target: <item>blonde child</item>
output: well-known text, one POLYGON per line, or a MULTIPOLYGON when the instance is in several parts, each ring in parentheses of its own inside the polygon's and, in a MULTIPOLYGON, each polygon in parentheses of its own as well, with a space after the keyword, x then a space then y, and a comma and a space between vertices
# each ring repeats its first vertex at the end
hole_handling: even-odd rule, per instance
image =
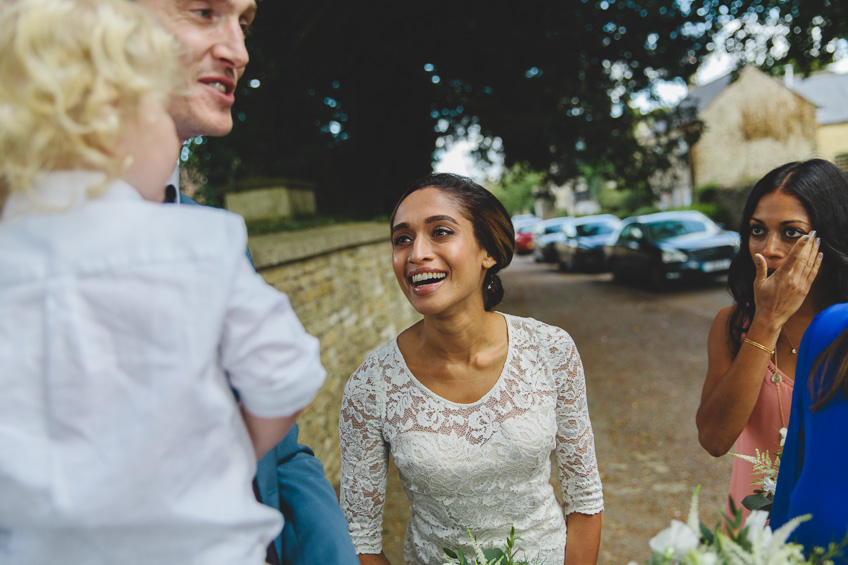
POLYGON ((313 398, 324 379, 316 340, 304 332, 285 296, 266 285, 246 260, 246 231, 240 218, 217 209, 160 206, 180 146, 167 108, 169 94, 180 88, 174 43, 141 8, 125 0, 4 0, 0 12, 0 560, 5 564, 263 563, 266 547, 282 527, 281 515, 255 501, 251 485, 257 458, 283 438, 299 411, 313 398))

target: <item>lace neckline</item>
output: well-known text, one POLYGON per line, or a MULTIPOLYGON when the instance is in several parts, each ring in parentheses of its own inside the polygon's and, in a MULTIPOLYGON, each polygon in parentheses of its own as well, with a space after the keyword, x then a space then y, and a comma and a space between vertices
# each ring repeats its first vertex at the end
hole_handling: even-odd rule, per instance
POLYGON ((508 371, 514 352, 514 345, 513 330, 511 327, 511 322, 514 317, 500 312, 496 312, 505 318, 508 337, 508 346, 507 355, 498 378, 490 389, 479 399, 470 403, 461 403, 452 401, 439 395, 418 380, 407 365, 405 359, 398 346, 397 341, 399 334, 394 337, 391 343, 394 353, 398 360, 399 366, 402 371, 413 384, 427 395, 434 399, 449 405, 460 407, 473 407, 483 404, 495 393, 500 389, 508 371))

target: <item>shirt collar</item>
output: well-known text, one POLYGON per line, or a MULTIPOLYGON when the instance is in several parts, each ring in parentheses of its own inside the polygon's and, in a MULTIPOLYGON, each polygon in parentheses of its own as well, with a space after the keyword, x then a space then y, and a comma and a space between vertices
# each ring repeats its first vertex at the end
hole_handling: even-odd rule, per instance
POLYGON ((117 179, 105 184, 106 175, 101 172, 73 170, 69 171, 57 171, 45 174, 34 183, 30 191, 13 193, 8 196, 0 216, 3 220, 36 213, 53 212, 62 212, 79 207, 92 200, 143 200, 140 194, 131 186, 122 180, 117 179))
POLYGON ((176 198, 173 203, 179 205, 180 203, 180 174, 179 163, 177 163, 170 177, 167 182, 168 185, 173 185, 176 190, 176 198))

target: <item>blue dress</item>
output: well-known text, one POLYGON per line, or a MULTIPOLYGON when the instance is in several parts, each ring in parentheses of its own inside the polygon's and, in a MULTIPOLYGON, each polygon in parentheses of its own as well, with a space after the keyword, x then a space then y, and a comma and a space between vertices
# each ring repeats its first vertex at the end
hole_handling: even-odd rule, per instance
MULTIPOLYGON (((819 354, 848 328, 848 302, 832 306, 819 314, 806 331, 799 350, 794 391, 787 435, 779 472, 770 524, 773 531, 795 516, 812 514, 812 520, 802 523, 794 532, 790 540, 803 544, 807 553, 815 546, 826 547, 830 541, 840 542, 845 535, 848 524, 848 485, 846 478, 848 463, 848 401, 840 391, 824 408, 812 413, 810 408, 814 401, 811 397, 809 382, 811 371, 819 354)), ((818 373, 812 377, 816 386, 820 382, 818 373)), ((837 359, 830 371, 835 372, 839 364, 837 359)))

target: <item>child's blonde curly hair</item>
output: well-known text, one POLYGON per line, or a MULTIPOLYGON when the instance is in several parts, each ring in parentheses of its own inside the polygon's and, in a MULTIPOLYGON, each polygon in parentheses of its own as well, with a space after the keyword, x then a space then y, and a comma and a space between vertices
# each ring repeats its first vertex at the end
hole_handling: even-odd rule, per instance
POLYGON ((113 146, 127 121, 137 118, 141 99, 150 94, 162 97, 163 103, 185 83, 180 70, 176 42, 142 7, 126 0, 4 0, 0 11, 0 207, 11 192, 29 191, 41 173, 63 169, 84 169, 105 172, 108 180, 121 177, 127 165, 124 158, 113 151, 113 146))

